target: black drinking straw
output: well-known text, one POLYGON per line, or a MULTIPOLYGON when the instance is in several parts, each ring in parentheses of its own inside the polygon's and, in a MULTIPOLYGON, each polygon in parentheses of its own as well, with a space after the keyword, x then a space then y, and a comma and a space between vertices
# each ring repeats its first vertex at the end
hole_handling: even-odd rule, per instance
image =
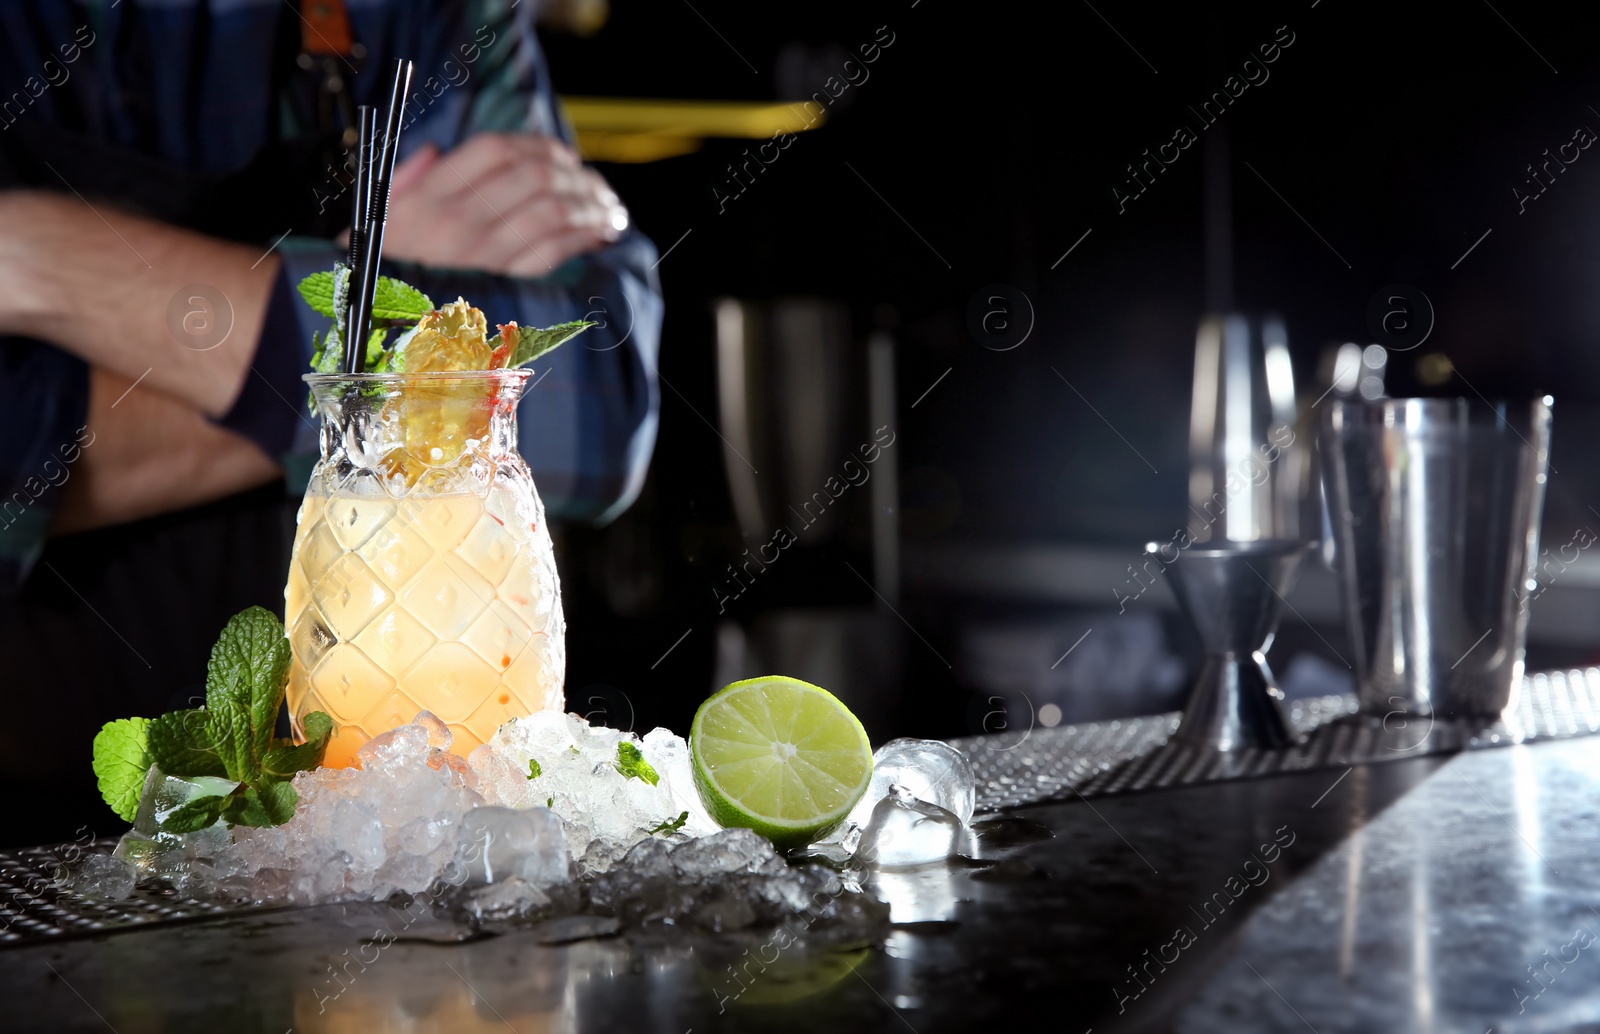
POLYGON ((362 105, 358 107, 359 121, 355 176, 353 184, 354 200, 350 239, 349 259, 351 279, 347 287, 348 296, 346 318, 340 330, 347 344, 345 360, 347 371, 353 373, 359 370, 358 353, 348 344, 355 340, 357 307, 354 296, 364 264, 367 227, 370 205, 371 172, 375 123, 372 106, 362 105))
POLYGON ((371 309, 379 270, 391 181, 396 158, 405 102, 413 70, 412 61, 397 58, 381 149, 371 170, 372 182, 367 200, 368 212, 364 224, 362 264, 356 302, 355 335, 347 347, 347 373, 359 373, 371 327, 371 309))

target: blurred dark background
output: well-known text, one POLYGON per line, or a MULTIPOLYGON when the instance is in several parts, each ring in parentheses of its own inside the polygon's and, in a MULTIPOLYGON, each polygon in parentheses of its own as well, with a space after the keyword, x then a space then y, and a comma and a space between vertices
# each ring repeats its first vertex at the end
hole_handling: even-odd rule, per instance
MULTIPOLYGON (((1519 7, 1511 27, 1486 4, 1438 14, 1375 4, 1105 6, 953 8, 928 2, 751 10, 734 5, 617 3, 608 26, 591 38, 546 34, 554 76, 563 93, 792 101, 810 96, 885 25, 895 41, 837 101, 827 126, 802 135, 720 214, 715 200, 750 141, 710 141, 695 155, 604 168, 662 250, 679 242, 659 268, 669 301, 662 438, 644 500, 612 527, 568 536, 573 645, 569 698, 591 683, 626 690, 644 722, 684 722, 718 666, 715 594, 744 547, 729 503, 724 446, 703 419, 718 422, 715 299, 831 298, 848 307, 859 366, 875 330, 895 339, 901 593, 883 631, 900 635, 905 677, 874 691, 891 699, 873 736, 991 731, 1053 702, 1067 720, 1163 709, 1177 700, 1193 650, 1162 586, 1116 612, 1141 544, 1182 523, 1194 328, 1205 301, 1202 143, 1188 148, 1119 214, 1113 187, 1130 194, 1126 166, 1199 121, 1191 110, 1228 82, 1254 79, 1219 123, 1231 143, 1235 307, 1285 315, 1303 408, 1328 387, 1327 347, 1373 341, 1367 303, 1385 285, 1404 282, 1430 297, 1437 322, 1427 341, 1388 364, 1388 393, 1558 397, 1545 528, 1547 546, 1600 523, 1587 444, 1596 420, 1600 166, 1586 151, 1519 215, 1530 169, 1582 127, 1600 128, 1597 18, 1554 5, 1519 7), (969 304, 996 283, 1022 292, 1035 315, 1031 336, 1007 351, 970 327, 969 304), (617 607, 629 557, 644 549, 659 558, 659 589, 617 607), (1258 47, 1281 44, 1262 81, 1258 47), (695 629, 653 672, 649 666, 691 625, 695 629), (1096 630, 1057 668, 1049 667, 1091 627, 1096 630)), ((786 556, 727 609, 746 631, 795 606, 884 607, 844 563, 869 574, 869 551, 838 546, 786 556)), ((1349 677, 1332 579, 1312 571, 1290 617, 1272 658, 1293 689, 1327 691, 1349 677)), ((1586 663, 1593 655, 1585 557, 1536 604, 1530 664, 1586 663)), ((864 531, 871 516, 862 505, 849 518, 864 531)))
MULTIPOLYGON (((1168 142, 1212 93, 1254 78, 1206 135, 1228 135, 1234 307, 1284 315, 1303 409, 1328 388, 1330 348, 1374 342, 1368 303, 1386 284, 1409 284, 1429 297, 1436 322, 1424 345, 1389 357, 1387 393, 1558 399, 1543 537, 1551 548, 1600 523, 1590 442, 1600 419, 1600 149, 1572 147, 1532 202, 1534 169, 1579 132, 1600 129, 1600 12, 1546 2, 1500 10, 1470 3, 1450 10, 1345 2, 1223 5, 856 3, 764 6, 615 0, 598 30, 551 26, 541 36, 563 96, 795 103, 851 79, 820 127, 801 134, 737 189, 732 168, 762 141, 707 138, 692 152, 653 161, 597 163, 659 248, 666 303, 660 440, 642 499, 610 526, 558 528, 569 643, 568 709, 623 727, 686 729, 697 703, 724 680, 776 670, 823 682, 859 711, 875 743, 899 735, 950 736, 1173 709, 1198 654, 1162 586, 1118 608, 1144 541, 1168 538, 1185 520, 1188 414, 1196 321, 1207 308, 1203 141, 1182 150, 1129 202, 1129 166, 1168 142), (816 525, 790 507, 824 490, 832 501, 816 525), (863 66, 858 47, 877 42, 877 59, 863 66)), ((207 649, 229 614, 255 602, 279 610, 296 501, 273 489, 193 512, 54 542, 27 589, 26 607, 74 619, 58 642, 27 623, 8 628, 8 663, 27 686, 48 671, 67 700, 91 679, 94 696, 182 702, 201 689, 207 649), (141 592, 139 570, 152 562, 191 569, 193 595, 156 601, 141 592), (208 522, 232 529, 228 547, 204 557, 185 547, 208 522)), ((1348 690, 1351 681, 1332 575, 1313 567, 1273 647, 1272 661, 1291 696, 1348 690)), ((1534 668, 1590 663, 1600 611, 1600 561, 1581 555, 1535 605, 1528 663, 1534 668)), ((43 803, 23 839, 69 838, 75 825, 43 803)), ((60 777, 79 781, 100 715, 72 712, 84 748, 60 777)), ((29 730, 12 723, 0 747, 27 757, 29 730)))

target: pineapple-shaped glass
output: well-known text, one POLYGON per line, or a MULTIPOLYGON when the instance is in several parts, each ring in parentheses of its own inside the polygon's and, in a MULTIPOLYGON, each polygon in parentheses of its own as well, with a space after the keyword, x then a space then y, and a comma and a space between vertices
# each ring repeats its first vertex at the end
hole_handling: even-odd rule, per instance
POLYGON ((428 710, 451 726, 456 753, 467 754, 511 717, 563 707, 564 624, 552 544, 529 468, 517 451, 516 409, 530 373, 524 369, 400 374, 315 374, 307 376, 321 420, 321 452, 300 510, 285 598, 293 661, 288 700, 297 736, 302 716, 321 709, 333 717, 337 727, 323 763, 345 767, 365 741, 428 710))

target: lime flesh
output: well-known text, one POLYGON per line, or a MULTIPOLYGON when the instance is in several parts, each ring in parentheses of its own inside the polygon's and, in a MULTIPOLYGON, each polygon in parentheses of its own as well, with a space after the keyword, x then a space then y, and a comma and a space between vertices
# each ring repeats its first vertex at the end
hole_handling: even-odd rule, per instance
POLYGON ((691 729, 690 746, 697 789, 711 816, 725 827, 746 827, 768 838, 779 848, 801 847, 821 838, 841 823, 869 786, 872 770, 872 748, 862 725, 842 702, 822 688, 786 676, 767 676, 733 683, 707 699, 698 710, 691 729))

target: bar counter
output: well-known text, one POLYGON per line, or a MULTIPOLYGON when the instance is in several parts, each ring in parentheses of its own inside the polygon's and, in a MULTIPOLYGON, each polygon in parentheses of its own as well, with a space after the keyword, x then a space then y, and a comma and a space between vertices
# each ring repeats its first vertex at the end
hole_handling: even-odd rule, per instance
POLYGON ((1600 793, 1600 741, 1581 737, 1016 808, 979 825, 977 858, 946 867, 876 876, 870 887, 892 905, 892 925, 864 944, 809 936, 775 944, 770 929, 718 935, 678 927, 614 932, 605 924, 573 919, 484 938, 440 918, 399 927, 396 910, 377 904, 263 912, 8 948, 0 972, 6 1030, 135 1031, 500 1031, 912 1030, 915 1034, 1041 1022, 1064 1031, 1294 1031, 1564 1031, 1600 1019, 1600 853, 1595 852, 1600 793), (392 944, 374 936, 387 928, 403 929, 392 944))

